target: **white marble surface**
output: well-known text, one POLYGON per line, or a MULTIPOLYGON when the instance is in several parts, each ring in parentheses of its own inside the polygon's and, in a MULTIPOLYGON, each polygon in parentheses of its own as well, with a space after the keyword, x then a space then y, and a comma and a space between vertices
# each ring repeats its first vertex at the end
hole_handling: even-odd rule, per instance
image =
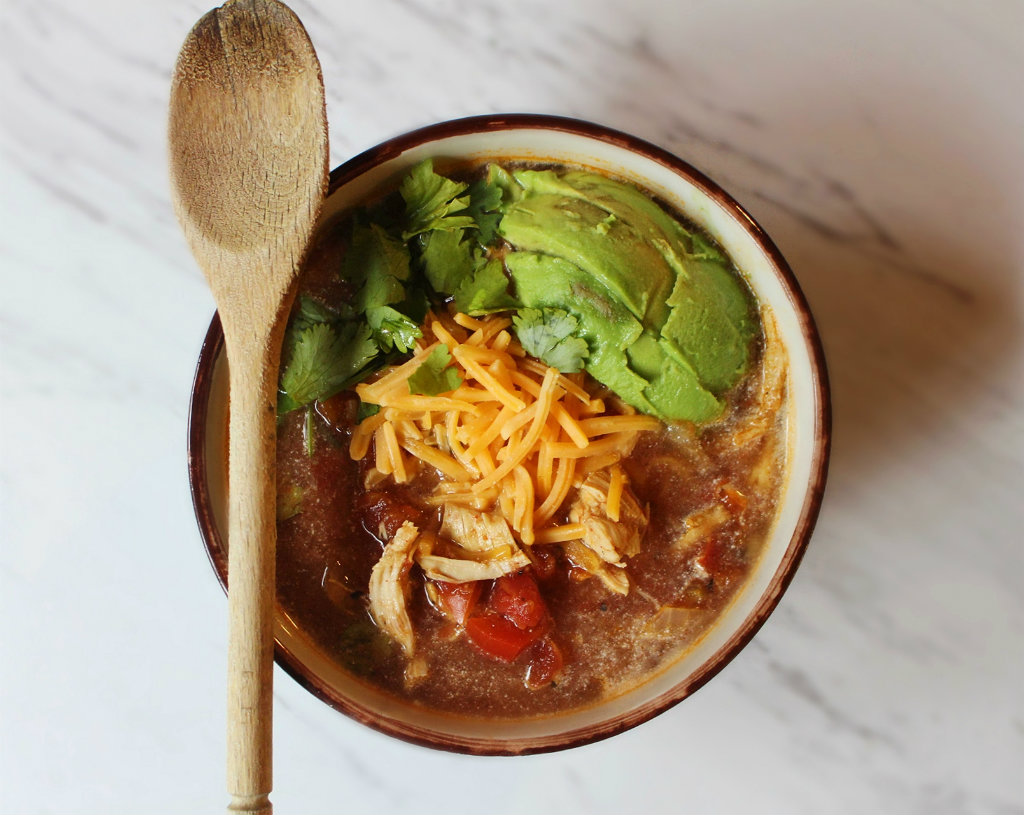
MULTIPOLYGON (((835 390, 835 443, 829 490, 816 535, 788 595, 754 642, 715 681, 681 706, 628 734, 568 753, 508 760, 452 756, 413 747, 362 729, 277 674, 275 803, 279 812, 497 813, 746 812, 1024 813, 1024 499, 1024 102, 1024 4, 1010 0, 683 2, 589 0, 365 0, 334 4, 294 0, 324 63, 334 163, 391 135, 432 121, 491 111, 551 112, 590 119, 634 132, 679 154, 723 184, 767 227, 791 262, 820 321, 835 390)), ((165 112, 171 67, 188 27, 208 8, 201 1, 5 0, 0 7, 2 174, 0 213, 2 428, 0 456, 0 812, 114 813, 211 811, 223 807, 225 600, 202 551, 191 509, 185 473, 185 422, 192 371, 213 305, 169 209, 165 162, 165 112)))

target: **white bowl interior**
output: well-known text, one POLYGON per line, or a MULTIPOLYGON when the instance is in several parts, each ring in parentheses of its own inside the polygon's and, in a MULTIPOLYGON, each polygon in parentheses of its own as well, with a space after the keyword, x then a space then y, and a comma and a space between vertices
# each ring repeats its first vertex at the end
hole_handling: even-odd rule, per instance
MULTIPOLYGON (((300 670, 347 699, 357 718, 383 716, 385 730, 393 723, 429 742, 436 734, 451 747, 498 740, 525 749, 566 740, 567 734, 584 733, 616 721, 632 724, 688 694, 720 653, 731 652, 757 629, 757 608, 783 590, 778 579, 794 556, 795 538, 810 507, 809 487, 815 480, 817 419, 821 411, 815 361, 804 332, 808 329, 802 308, 785 285, 774 260, 751 233, 751 223, 714 198, 709 190, 682 175, 673 167, 614 143, 571 132, 523 127, 443 137, 418 145, 369 169, 334 192, 324 207, 323 220, 330 219, 394 180, 422 158, 464 160, 505 158, 580 164, 635 181, 707 229, 732 256, 761 303, 772 309, 789 358, 787 477, 773 532, 752 575, 713 628, 682 657, 642 686, 597 706, 559 715, 499 724, 437 713, 401 703, 347 675, 279 609, 276 627, 277 642, 289 652, 300 670)), ((227 401, 227 367, 223 352, 215 362, 206 428, 207 467, 211 505, 222 540, 226 526, 224 460, 227 401)))

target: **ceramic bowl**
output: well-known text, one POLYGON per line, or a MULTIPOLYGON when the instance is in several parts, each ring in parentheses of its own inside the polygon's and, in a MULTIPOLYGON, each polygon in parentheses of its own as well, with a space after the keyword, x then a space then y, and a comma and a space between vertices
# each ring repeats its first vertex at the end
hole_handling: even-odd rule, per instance
MULTIPOLYGON (((817 517, 826 478, 830 428, 829 394, 822 350, 808 306, 784 258, 755 220, 714 182, 672 154, 629 135, 581 121, 529 115, 488 115, 439 124, 396 137, 350 160, 333 172, 322 219, 327 219, 395 180, 424 157, 480 160, 495 158, 561 162, 588 166, 632 180, 700 224, 729 252, 760 300, 773 311, 790 360, 787 479, 773 531, 760 560, 745 585, 707 636, 667 669, 626 694, 594 706, 566 714, 513 723, 458 718, 408 706, 351 678, 279 609, 276 621, 276 662, 321 700, 360 722, 395 737, 436 748, 476 754, 523 754, 563 749, 605 738, 642 723, 686 698, 718 673, 750 640, 771 613, 794 575, 817 517)), ((200 530, 212 563, 222 585, 226 578, 225 430, 227 425, 227 367, 220 324, 215 316, 203 345, 195 380, 190 413, 189 466, 192 493, 200 530)))

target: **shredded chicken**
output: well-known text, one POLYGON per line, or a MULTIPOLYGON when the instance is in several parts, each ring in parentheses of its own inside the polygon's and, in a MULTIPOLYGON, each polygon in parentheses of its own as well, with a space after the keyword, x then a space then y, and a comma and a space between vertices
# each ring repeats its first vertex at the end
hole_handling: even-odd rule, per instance
POLYGON ((641 542, 648 523, 647 516, 629 487, 623 487, 619 505, 619 521, 611 521, 606 510, 611 477, 606 470, 590 473, 581 485, 576 499, 570 508, 569 517, 572 522, 582 524, 584 528, 583 537, 564 546, 565 551, 575 565, 600 578, 610 590, 622 594, 628 593, 630 583, 624 569, 623 559, 636 555, 640 550, 641 542))
POLYGON ((685 520, 685 531, 676 542, 676 548, 684 548, 692 545, 708 537, 720 527, 730 521, 732 517, 724 505, 717 503, 696 511, 687 516, 685 520))
POLYGON ((466 507, 453 504, 445 505, 440 534, 470 552, 484 553, 503 546, 516 547, 515 540, 507 522, 500 514, 476 511, 466 507))
POLYGON ((421 547, 415 558, 426 576, 432 579, 459 583, 496 578, 516 571, 530 565, 530 559, 517 545, 506 520, 500 514, 479 512, 463 506, 451 504, 445 506, 437 552, 430 546, 421 547))
POLYGON ((413 523, 405 521, 385 547, 381 557, 372 570, 369 585, 369 599, 371 613, 378 627, 398 642, 407 657, 412 657, 415 645, 413 629, 406 607, 407 596, 409 591, 409 572, 416 549, 419 531, 413 523))
POLYGON ((578 540, 572 540, 563 544, 563 549, 572 564, 576 567, 600 579, 609 590, 615 593, 625 595, 629 593, 631 584, 623 564, 607 564, 591 549, 578 540))
POLYGON ((589 474, 580 487, 577 498, 570 508, 569 518, 572 522, 584 524, 585 530, 582 543, 593 551, 606 563, 621 565, 622 558, 635 556, 640 550, 642 538, 649 520, 629 487, 623 487, 619 511, 619 521, 612 521, 607 515, 607 505, 610 477, 607 471, 603 470, 589 474))
POLYGON ((426 576, 432 579, 455 583, 462 583, 488 579, 494 579, 517 571, 530 565, 531 561, 522 551, 517 550, 513 555, 482 562, 431 555, 421 555, 416 559, 426 576))

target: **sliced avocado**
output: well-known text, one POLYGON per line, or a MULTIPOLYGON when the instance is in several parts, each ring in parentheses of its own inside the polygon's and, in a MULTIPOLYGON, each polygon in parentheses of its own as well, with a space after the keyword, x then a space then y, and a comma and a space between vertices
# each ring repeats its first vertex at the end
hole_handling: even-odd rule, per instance
POLYGON ((661 333, 674 352, 672 356, 691 365, 707 389, 719 393, 731 387, 746 370, 750 344, 756 328, 751 315, 748 297, 734 274, 721 264, 688 258, 689 280, 680 276, 668 301, 671 311, 661 333))
POLYGON ((582 171, 569 171, 560 176, 553 171, 527 171, 515 173, 516 180, 527 191, 577 197, 588 201, 628 224, 655 246, 676 273, 684 273, 683 257, 693 251, 692 234, 648 195, 635 186, 590 172, 582 171))
POLYGON ((669 344, 663 338, 659 343, 663 353, 663 363, 658 373, 644 391, 645 397, 664 415, 674 419, 681 419, 699 423, 709 421, 718 417, 722 412, 723 404, 716 396, 704 387, 693 367, 673 355, 669 344))
POLYGON ((649 331, 644 331, 634 344, 627 349, 627 359, 632 370, 649 382, 643 391, 644 395, 660 416, 673 419, 684 419, 696 422, 708 421, 721 413, 722 405, 714 395, 702 386, 701 381, 691 365, 664 339, 649 331))
POLYGON ((513 174, 522 194, 506 204, 499 232, 518 251, 509 256, 508 267, 524 306, 562 308, 576 315, 592 353, 585 366, 592 375, 637 408, 665 418, 705 421, 721 413, 718 395, 734 385, 746 370, 752 341, 759 328, 749 292, 727 257, 699 232, 691 232, 637 187, 592 173, 523 170, 513 174))
POLYGON ((598 282, 574 265, 560 258, 523 251, 511 253, 505 257, 506 266, 513 281, 518 299, 528 308, 556 307, 564 309, 577 318, 579 324, 578 335, 586 341, 591 353, 586 362, 586 369, 594 378, 614 391, 626 402, 647 413, 657 413, 643 394, 649 382, 629 368, 626 351, 644 331, 638 320, 598 282))
POLYGON ((558 195, 527 193, 507 209, 498 229, 503 238, 518 249, 560 257, 583 269, 599 281, 643 323, 661 326, 669 314, 665 302, 673 287, 676 275, 659 251, 630 225, 584 199, 558 195))

